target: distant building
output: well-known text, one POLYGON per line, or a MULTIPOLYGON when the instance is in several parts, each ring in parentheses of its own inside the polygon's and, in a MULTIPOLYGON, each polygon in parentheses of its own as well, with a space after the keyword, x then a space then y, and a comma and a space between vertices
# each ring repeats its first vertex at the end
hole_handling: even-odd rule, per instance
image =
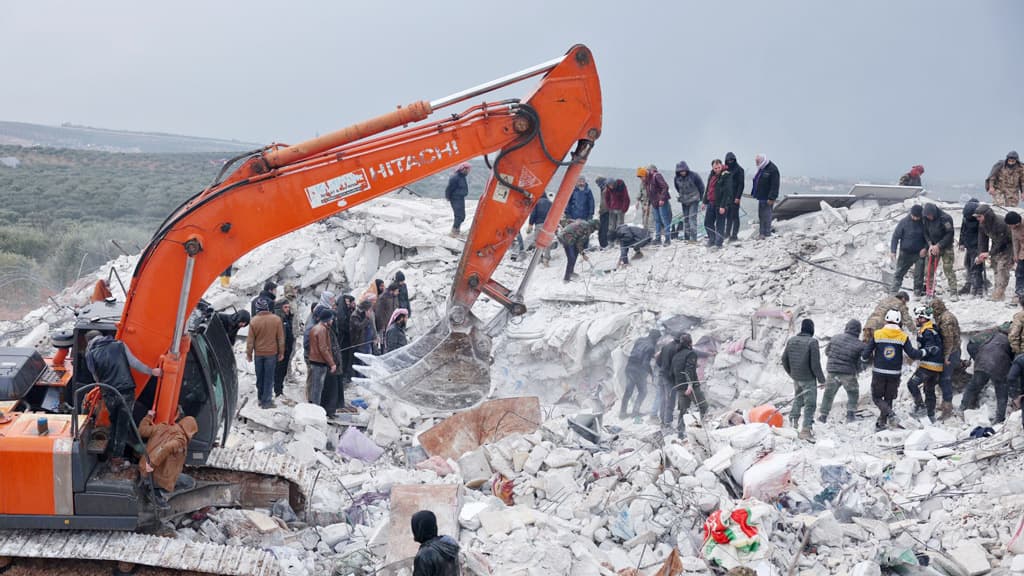
POLYGON ((20 165, 20 161, 15 157, 0 157, 0 165, 9 168, 16 168, 20 165))

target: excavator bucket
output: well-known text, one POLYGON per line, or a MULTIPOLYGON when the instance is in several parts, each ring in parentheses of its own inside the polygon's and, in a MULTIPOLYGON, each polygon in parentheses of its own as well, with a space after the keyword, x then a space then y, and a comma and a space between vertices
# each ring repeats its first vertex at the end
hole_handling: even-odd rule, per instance
POLYGON ((419 407, 447 411, 460 410, 473 406, 487 396, 490 390, 491 338, 477 318, 471 317, 466 332, 451 330, 447 320, 443 319, 422 336, 401 349, 379 356, 356 353, 356 357, 365 364, 353 366, 364 377, 354 379, 357 383, 382 394, 392 395, 419 407))

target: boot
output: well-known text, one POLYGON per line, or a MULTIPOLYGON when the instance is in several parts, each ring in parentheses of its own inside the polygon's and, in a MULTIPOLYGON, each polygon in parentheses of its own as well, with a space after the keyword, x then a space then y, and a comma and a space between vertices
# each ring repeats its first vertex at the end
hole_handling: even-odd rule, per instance
POLYGON ((639 259, 643 258, 643 254, 640 250, 636 250, 634 255, 633 256, 634 259, 639 259))
POLYGON ((846 415, 846 422, 849 423, 854 423, 856 420, 856 413, 852 411, 848 411, 846 415))
POLYGON ((802 428, 798 435, 798 439, 814 443, 815 439, 813 433, 810 428, 802 428))
POLYGON ((959 295, 967 295, 971 294, 972 290, 970 281, 968 283, 963 286, 958 292, 959 295))
POLYGON ((944 420, 952 416, 953 412, 953 406, 951 402, 945 401, 940 404, 941 415, 940 418, 944 420))
POLYGON ((453 227, 449 233, 450 238, 451 237, 456 238, 459 236, 459 230, 453 227))
POLYGON ((820 423, 825 424, 827 421, 827 414, 820 414, 817 419, 820 423))
POLYGON ((919 403, 915 403, 915 406, 911 414, 915 417, 919 417, 926 412, 926 408, 924 404, 919 403))

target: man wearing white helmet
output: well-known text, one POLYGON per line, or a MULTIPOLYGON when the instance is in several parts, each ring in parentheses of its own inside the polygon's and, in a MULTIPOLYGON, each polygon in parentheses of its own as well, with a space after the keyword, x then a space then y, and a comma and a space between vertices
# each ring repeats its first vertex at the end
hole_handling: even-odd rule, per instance
POLYGON ((935 387, 939 382, 944 366, 943 342, 941 336, 934 326, 934 316, 932 307, 922 306, 917 306, 914 311, 918 332, 917 339, 921 354, 921 358, 917 369, 906 384, 914 400, 915 406, 914 415, 919 416, 925 411, 930 421, 935 422, 936 395, 935 387), (924 400, 922 400, 921 387, 924 387, 924 400))
POLYGON ((873 367, 871 388, 873 400, 880 412, 876 425, 876 430, 885 429, 893 413, 892 406, 897 397, 904 354, 912 359, 919 359, 922 353, 915 349, 911 343, 908 336, 899 326, 902 320, 902 314, 897 310, 888 310, 885 315, 883 327, 874 331, 872 338, 867 344, 862 355, 862 360, 867 361, 873 359, 873 367))

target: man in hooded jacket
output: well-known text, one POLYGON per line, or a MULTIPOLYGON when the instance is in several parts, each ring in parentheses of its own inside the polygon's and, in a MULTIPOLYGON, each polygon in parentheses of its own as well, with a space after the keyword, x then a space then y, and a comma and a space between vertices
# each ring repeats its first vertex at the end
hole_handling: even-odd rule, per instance
POLYGON ((994 384, 996 400, 996 412, 992 421, 995 425, 1004 422, 1008 400, 1008 375, 1014 358, 1008 338, 1001 330, 994 329, 986 340, 968 342, 967 351, 974 360, 974 374, 963 394, 960 410, 978 409, 979 396, 990 381, 994 384))
POLYGON ((951 216, 932 203, 926 203, 923 208, 923 223, 925 239, 928 245, 927 252, 928 263, 926 284, 930 284, 934 287, 934 275, 937 262, 940 258, 949 287, 951 301, 958 301, 958 295, 954 265, 954 249, 953 244, 955 227, 951 216))
POLYGON ((923 165, 915 165, 906 173, 899 178, 898 184, 901 186, 912 186, 919 187, 922 185, 921 176, 925 171, 923 165))
POLYGON ((671 214, 670 197, 667 183, 654 164, 647 166, 645 175, 642 180, 643 186, 647 192, 655 223, 654 244, 660 244, 662 235, 664 233, 664 245, 669 245, 670 241, 671 214))
POLYGON ((819 410, 818 422, 826 423, 837 391, 841 387, 847 392, 846 421, 851 422, 855 421, 859 397, 859 387, 857 376, 863 365, 860 357, 865 345, 860 339, 861 323, 855 319, 849 319, 842 333, 835 336, 827 344, 825 352, 827 359, 827 382, 819 410))
POLYGON ((825 384, 825 377, 821 369, 819 343, 814 336, 814 323, 810 318, 802 320, 800 333, 790 338, 787 342, 782 359, 783 368, 794 381, 794 396, 790 419, 794 428, 800 426, 799 437, 804 440, 813 440, 812 429, 817 398, 816 383, 825 384), (801 425, 800 418, 803 413, 803 420, 801 425))
POLYGON ((585 178, 579 177, 564 211, 565 217, 571 220, 589 220, 593 219, 595 208, 594 196, 585 178))
POLYGON ((452 237, 458 237, 461 233, 461 225, 465 219, 465 200, 468 194, 468 183, 467 178, 470 171, 470 164, 465 162, 460 164, 450 178, 445 190, 445 197, 452 207, 453 215, 453 223, 452 228, 449 234, 452 237))
POLYGON ((703 182, 698 173, 690 171, 686 161, 679 161, 676 166, 674 185, 681 206, 683 221, 683 235, 685 241, 697 241, 697 221, 700 203, 704 196, 705 190, 703 182))
POLYGON ((677 431, 680 439, 685 439, 685 414, 692 403, 696 403, 701 421, 705 418, 708 408, 704 393, 697 372, 697 353, 693 350, 692 337, 689 333, 683 333, 678 340, 678 347, 671 360, 672 385, 678 399, 679 414, 677 426, 677 431))
POLYGON ((294 314, 292 310, 290 301, 283 299, 275 301, 274 313, 281 319, 284 332, 284 358, 275 364, 274 385, 274 396, 281 396, 283 393, 284 382, 288 374, 292 357, 294 350, 295 339, 294 326, 294 314))
POLYGON ((138 426, 140 436, 147 441, 146 448, 148 459, 141 460, 139 464, 143 477, 151 474, 156 487, 168 493, 174 492, 177 485, 185 489, 194 485, 194 480, 182 473, 190 440, 198 431, 198 425, 195 419, 189 416, 183 418, 174 424, 154 424, 155 411, 150 411, 138 426))
POLYGON ((740 218, 739 213, 741 200, 745 186, 745 172, 742 166, 738 164, 737 159, 734 153, 728 152, 725 157, 725 167, 731 176, 731 182, 733 198, 732 202, 728 207, 726 222, 726 237, 733 241, 737 240, 737 237, 740 226, 740 218))
POLYGON ((991 261, 995 277, 992 297, 993 301, 1003 301, 1009 278, 1009 270, 1012 260, 1012 236, 1009 228, 1002 217, 997 214, 987 204, 980 204, 975 211, 975 217, 979 223, 978 249, 979 253, 976 260, 980 265, 991 261))
POLYGON ((1021 165, 1019 156, 1016 151, 1010 151, 1005 159, 994 164, 985 182, 985 186, 992 197, 994 206, 1017 207, 1020 201, 1022 192, 1024 192, 1024 166, 1021 165))
POLYGON ((415 513, 411 518, 411 527, 414 541, 421 545, 414 559, 413 576, 458 576, 461 574, 458 560, 460 548, 458 543, 450 536, 446 535, 438 536, 438 530, 436 517, 432 511, 422 510, 415 513))
POLYGON ((890 249, 891 257, 896 263, 896 269, 891 290, 894 294, 900 290, 904 278, 910 268, 914 268, 913 282, 915 295, 923 296, 925 291, 924 276, 924 258, 927 252, 927 244, 924 233, 923 216, 923 208, 919 205, 913 205, 908 213, 897 225, 891 238, 890 249))
POLYGON ((627 363, 625 371, 626 375, 626 387, 620 405, 619 417, 624 420, 627 416, 627 408, 635 390, 637 396, 636 400, 633 405, 632 416, 635 418, 640 416, 640 410, 647 393, 647 382, 652 374, 652 363, 656 350, 657 343, 661 335, 659 330, 651 330, 647 336, 638 338, 635 342, 627 363))
POLYGON ((772 231, 773 207, 778 197, 781 179, 778 168, 763 152, 755 157, 757 171, 752 181, 752 195, 758 202, 759 240, 769 237, 772 231))
POLYGON ((984 290, 984 266, 977 263, 978 249, 979 223, 973 215, 980 204, 977 199, 971 198, 964 206, 962 212, 962 220, 958 245, 960 249, 964 251, 964 267, 967 272, 967 281, 959 294, 983 295, 984 290))

